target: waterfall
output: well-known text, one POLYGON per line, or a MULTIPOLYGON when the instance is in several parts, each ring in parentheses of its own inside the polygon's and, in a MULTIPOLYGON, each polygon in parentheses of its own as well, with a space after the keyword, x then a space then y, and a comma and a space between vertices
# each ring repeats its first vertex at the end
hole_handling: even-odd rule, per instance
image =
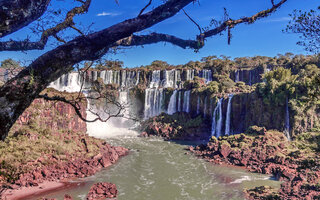
POLYGON ((139 83, 140 75, 140 71, 137 71, 136 74, 136 81, 135 85, 138 85, 139 83))
POLYGON ((220 98, 214 110, 212 122, 211 135, 212 136, 216 136, 217 138, 221 136, 222 122, 222 104, 223 98, 220 98), (217 119, 218 117, 218 121, 217 119))
POLYGON ((181 112, 181 91, 179 91, 178 94, 178 110, 177 108, 178 112, 181 112))
POLYGON ((184 92, 183 105, 183 111, 189 113, 190 109, 190 93, 191 91, 189 90, 184 92))
POLYGON ((71 73, 62 75, 60 78, 53 82, 47 87, 49 87, 53 88, 59 91, 74 92, 79 92, 81 88, 80 75, 78 72, 73 72, 71 73))
POLYGON ((237 70, 235 72, 235 82, 239 82, 240 80, 240 72, 241 71, 237 70))
POLYGON ((203 69, 200 74, 200 77, 205 79, 207 84, 209 82, 212 81, 212 71, 210 70, 203 69))
POLYGON ((151 89, 149 88, 145 90, 145 97, 144 114, 144 118, 147 119, 151 117, 157 116, 157 115, 161 114, 163 105, 163 90, 162 88, 158 89, 151 89))
POLYGON ((186 80, 193 80, 194 78, 194 70, 192 69, 187 69, 186 72, 186 80))
POLYGON ((229 135, 230 133, 230 126, 231 114, 231 110, 232 100, 233 94, 229 94, 227 109, 226 119, 225 130, 225 135, 229 135))
POLYGON ((122 106, 124 106, 125 110, 124 109, 123 114, 124 118, 121 118, 121 123, 124 124, 130 116, 129 109, 130 109, 129 107, 128 92, 126 91, 121 91, 119 95, 119 101, 122 106))
MULTIPOLYGON (((116 118, 110 118, 107 122, 103 122, 98 120, 94 122, 87 122, 87 131, 88 135, 101 138, 110 137, 115 137, 121 135, 133 135, 131 134, 137 135, 134 131, 128 129, 134 126, 135 122, 124 118, 114 117, 116 118)), ((104 112, 105 109, 112 110, 107 105, 95 104, 94 100, 87 99, 87 111, 86 109, 87 120, 94 120, 97 116, 91 112, 98 113, 100 118, 105 119, 107 117, 104 112)), ((125 92, 120 92, 119 97, 119 102, 127 107, 128 107, 129 103, 128 94, 125 90, 125 92)), ((127 109, 123 111, 119 114, 126 116, 124 117, 129 117, 129 109, 125 108, 127 109)), ((115 114, 117 111, 113 110, 111 113, 115 114)), ((86 96, 89 94, 85 93, 83 94, 86 96)))
POLYGON ((176 104, 177 98, 177 90, 174 90, 173 94, 171 95, 168 107, 168 109, 167 113, 171 115, 175 113, 176 112, 177 112, 176 104))
POLYGON ((152 75, 150 83, 149 88, 158 88, 160 85, 160 70, 154 70, 156 71, 152 71, 152 75))
POLYGON ((249 84, 251 87, 252 83, 251 70, 249 70, 249 84))
POLYGON ((290 118, 289 109, 288 100, 288 96, 286 99, 286 108, 285 123, 285 133, 287 137, 288 140, 291 141, 290 132, 290 118))
POLYGON ((126 70, 122 70, 121 73, 121 87, 124 88, 127 86, 127 81, 126 83, 127 78, 126 80, 127 76, 126 70))
POLYGON ((179 82, 181 82, 181 74, 180 70, 174 70, 174 88, 180 88, 181 84, 182 83, 179 83, 179 86, 178 83, 179 82))
POLYGON ((198 96, 197 99, 197 107, 196 114, 198 115, 200 112, 200 96, 198 96))

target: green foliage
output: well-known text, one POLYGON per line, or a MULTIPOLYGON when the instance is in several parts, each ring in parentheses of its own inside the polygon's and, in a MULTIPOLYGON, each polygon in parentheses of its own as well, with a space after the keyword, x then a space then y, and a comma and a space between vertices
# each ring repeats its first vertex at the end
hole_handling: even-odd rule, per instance
POLYGON ((6 59, 1 62, 1 66, 0 66, 1 68, 12 69, 19 68, 21 67, 19 63, 16 61, 10 58, 8 59, 6 59))
POLYGON ((294 12, 290 15, 291 19, 288 24, 286 29, 284 31, 288 33, 294 33, 299 35, 301 40, 297 42, 297 44, 302 46, 308 51, 315 53, 319 53, 320 45, 320 6, 315 10, 311 9, 310 11, 294 10, 294 12))
POLYGON ((281 67, 277 69, 267 73, 262 77, 265 79, 265 83, 259 83, 256 90, 258 93, 264 97, 264 102, 268 104, 279 105, 284 105, 286 101, 286 98, 293 95, 295 91, 296 88, 294 86, 297 76, 292 74, 290 69, 286 69, 281 67))
POLYGON ((265 127, 251 126, 247 129, 246 134, 253 135, 264 135, 264 134, 266 131, 265 127))
POLYGON ((117 69, 122 68, 124 64, 123 61, 115 60, 103 60, 103 61, 95 66, 96 69, 101 70, 117 69))

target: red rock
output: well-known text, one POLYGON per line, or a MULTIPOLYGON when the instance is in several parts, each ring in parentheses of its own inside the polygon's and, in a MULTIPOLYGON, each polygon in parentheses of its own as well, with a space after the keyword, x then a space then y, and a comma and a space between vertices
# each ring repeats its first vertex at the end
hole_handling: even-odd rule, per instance
POLYGON ((73 200, 73 199, 70 195, 66 194, 64 196, 64 200, 73 200))
POLYGON ((229 145, 225 144, 222 144, 220 148, 220 151, 221 155, 225 158, 227 158, 231 151, 232 151, 229 145))
POLYGON ((116 185, 111 183, 103 182, 105 183, 97 183, 95 184, 91 187, 89 192, 87 196, 87 200, 94 200, 106 198, 113 198, 117 197, 117 194, 118 192, 116 188, 116 185))

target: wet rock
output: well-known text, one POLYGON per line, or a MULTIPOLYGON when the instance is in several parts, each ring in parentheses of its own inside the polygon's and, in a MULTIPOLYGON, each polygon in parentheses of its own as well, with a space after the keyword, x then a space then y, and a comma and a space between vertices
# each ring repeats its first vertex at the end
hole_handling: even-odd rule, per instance
POLYGON ((113 198, 117 197, 117 194, 118 192, 115 184, 110 183, 106 182, 102 182, 104 183, 97 183, 95 184, 91 187, 89 192, 87 196, 87 200, 93 200, 109 198, 113 198))
POLYGON ((283 182, 279 190, 268 187, 259 187, 245 191, 247 199, 316 199, 320 198, 320 188, 319 184, 320 178, 320 157, 316 154, 306 155, 305 150, 299 150, 295 145, 288 142, 283 135, 283 133, 272 131, 267 131, 263 128, 253 127, 249 135, 244 134, 232 136, 224 137, 211 141, 206 145, 200 145, 189 149, 193 154, 215 164, 228 164, 241 166, 245 166, 249 171, 267 174, 271 174, 277 179, 283 182))
POLYGON ((73 199, 70 195, 66 194, 64 196, 64 200, 73 200, 73 199))

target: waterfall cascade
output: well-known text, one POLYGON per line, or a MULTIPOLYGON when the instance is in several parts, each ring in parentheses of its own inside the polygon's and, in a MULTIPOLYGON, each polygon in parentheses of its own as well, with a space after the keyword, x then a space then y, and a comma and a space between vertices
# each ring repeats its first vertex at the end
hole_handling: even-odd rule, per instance
POLYGON ((181 99, 182 101, 181 96, 181 91, 179 91, 178 94, 178 107, 177 111, 180 112, 181 112, 181 99))
POLYGON ((205 79, 207 84, 209 82, 212 81, 212 71, 211 70, 203 69, 200 73, 200 77, 205 79))
POLYGON ((190 93, 191 91, 189 90, 184 92, 183 105, 183 111, 189 113, 190 111, 190 93))
POLYGON ((167 113, 171 115, 175 113, 176 112, 177 112, 176 104, 177 100, 177 90, 174 90, 173 94, 171 95, 168 107, 168 109, 167 113))
POLYGON ((230 129, 231 113, 231 107, 233 94, 230 94, 228 100, 227 111, 226 118, 225 131, 225 135, 230 135, 230 129))
MULTIPOLYGON (((120 70, 89 71, 82 73, 73 72, 63 75, 57 80, 51 83, 49 86, 60 91, 77 92, 82 88, 84 93, 90 91, 94 82, 98 80, 103 82, 105 84, 115 84, 119 86, 118 88, 119 96, 118 101, 122 103, 126 102, 128 105, 135 102, 134 96, 130 92, 131 89, 140 84, 148 87, 142 92, 144 101, 139 99, 143 104, 134 112, 129 110, 135 106, 131 106, 122 114, 127 115, 137 115, 145 119, 161 114, 161 112, 166 112, 170 114, 183 111, 188 112, 192 111, 197 114, 203 114, 204 117, 212 117, 214 122, 212 125, 212 131, 214 135, 219 136, 221 135, 223 126, 222 117, 222 100, 221 98, 215 108, 213 106, 212 99, 206 96, 204 97, 197 96, 197 103, 196 108, 192 109, 191 104, 191 90, 184 91, 182 87, 185 81, 192 80, 197 76, 205 79, 207 83, 213 80, 213 75, 211 70, 205 69, 199 71, 192 69, 182 69, 158 70, 148 71, 136 69, 132 70, 128 69, 118 69, 120 70), (170 97, 168 105, 164 105, 166 98, 167 90, 164 88, 173 88, 175 89, 170 97)), ((230 129, 230 122, 231 102, 232 96, 229 97, 228 110, 226 116, 226 127, 224 133, 229 135, 230 129)), ((243 77, 243 70, 237 70, 235 73, 235 81, 240 81, 243 77)), ((117 121, 125 124, 125 121, 119 120, 117 121)), ((100 109, 92 106, 91 108, 100 109)))
POLYGON ((240 80, 240 70, 236 70, 235 73, 235 82, 239 82, 240 80))
POLYGON ((222 104, 223 98, 220 98, 214 110, 212 123, 211 134, 213 136, 219 137, 221 136, 222 124, 222 104))
POLYGON ((144 118, 146 119, 156 116, 162 113, 160 112, 163 112, 163 97, 164 97, 162 88, 158 89, 146 89, 145 92, 145 99, 144 114, 144 118))

